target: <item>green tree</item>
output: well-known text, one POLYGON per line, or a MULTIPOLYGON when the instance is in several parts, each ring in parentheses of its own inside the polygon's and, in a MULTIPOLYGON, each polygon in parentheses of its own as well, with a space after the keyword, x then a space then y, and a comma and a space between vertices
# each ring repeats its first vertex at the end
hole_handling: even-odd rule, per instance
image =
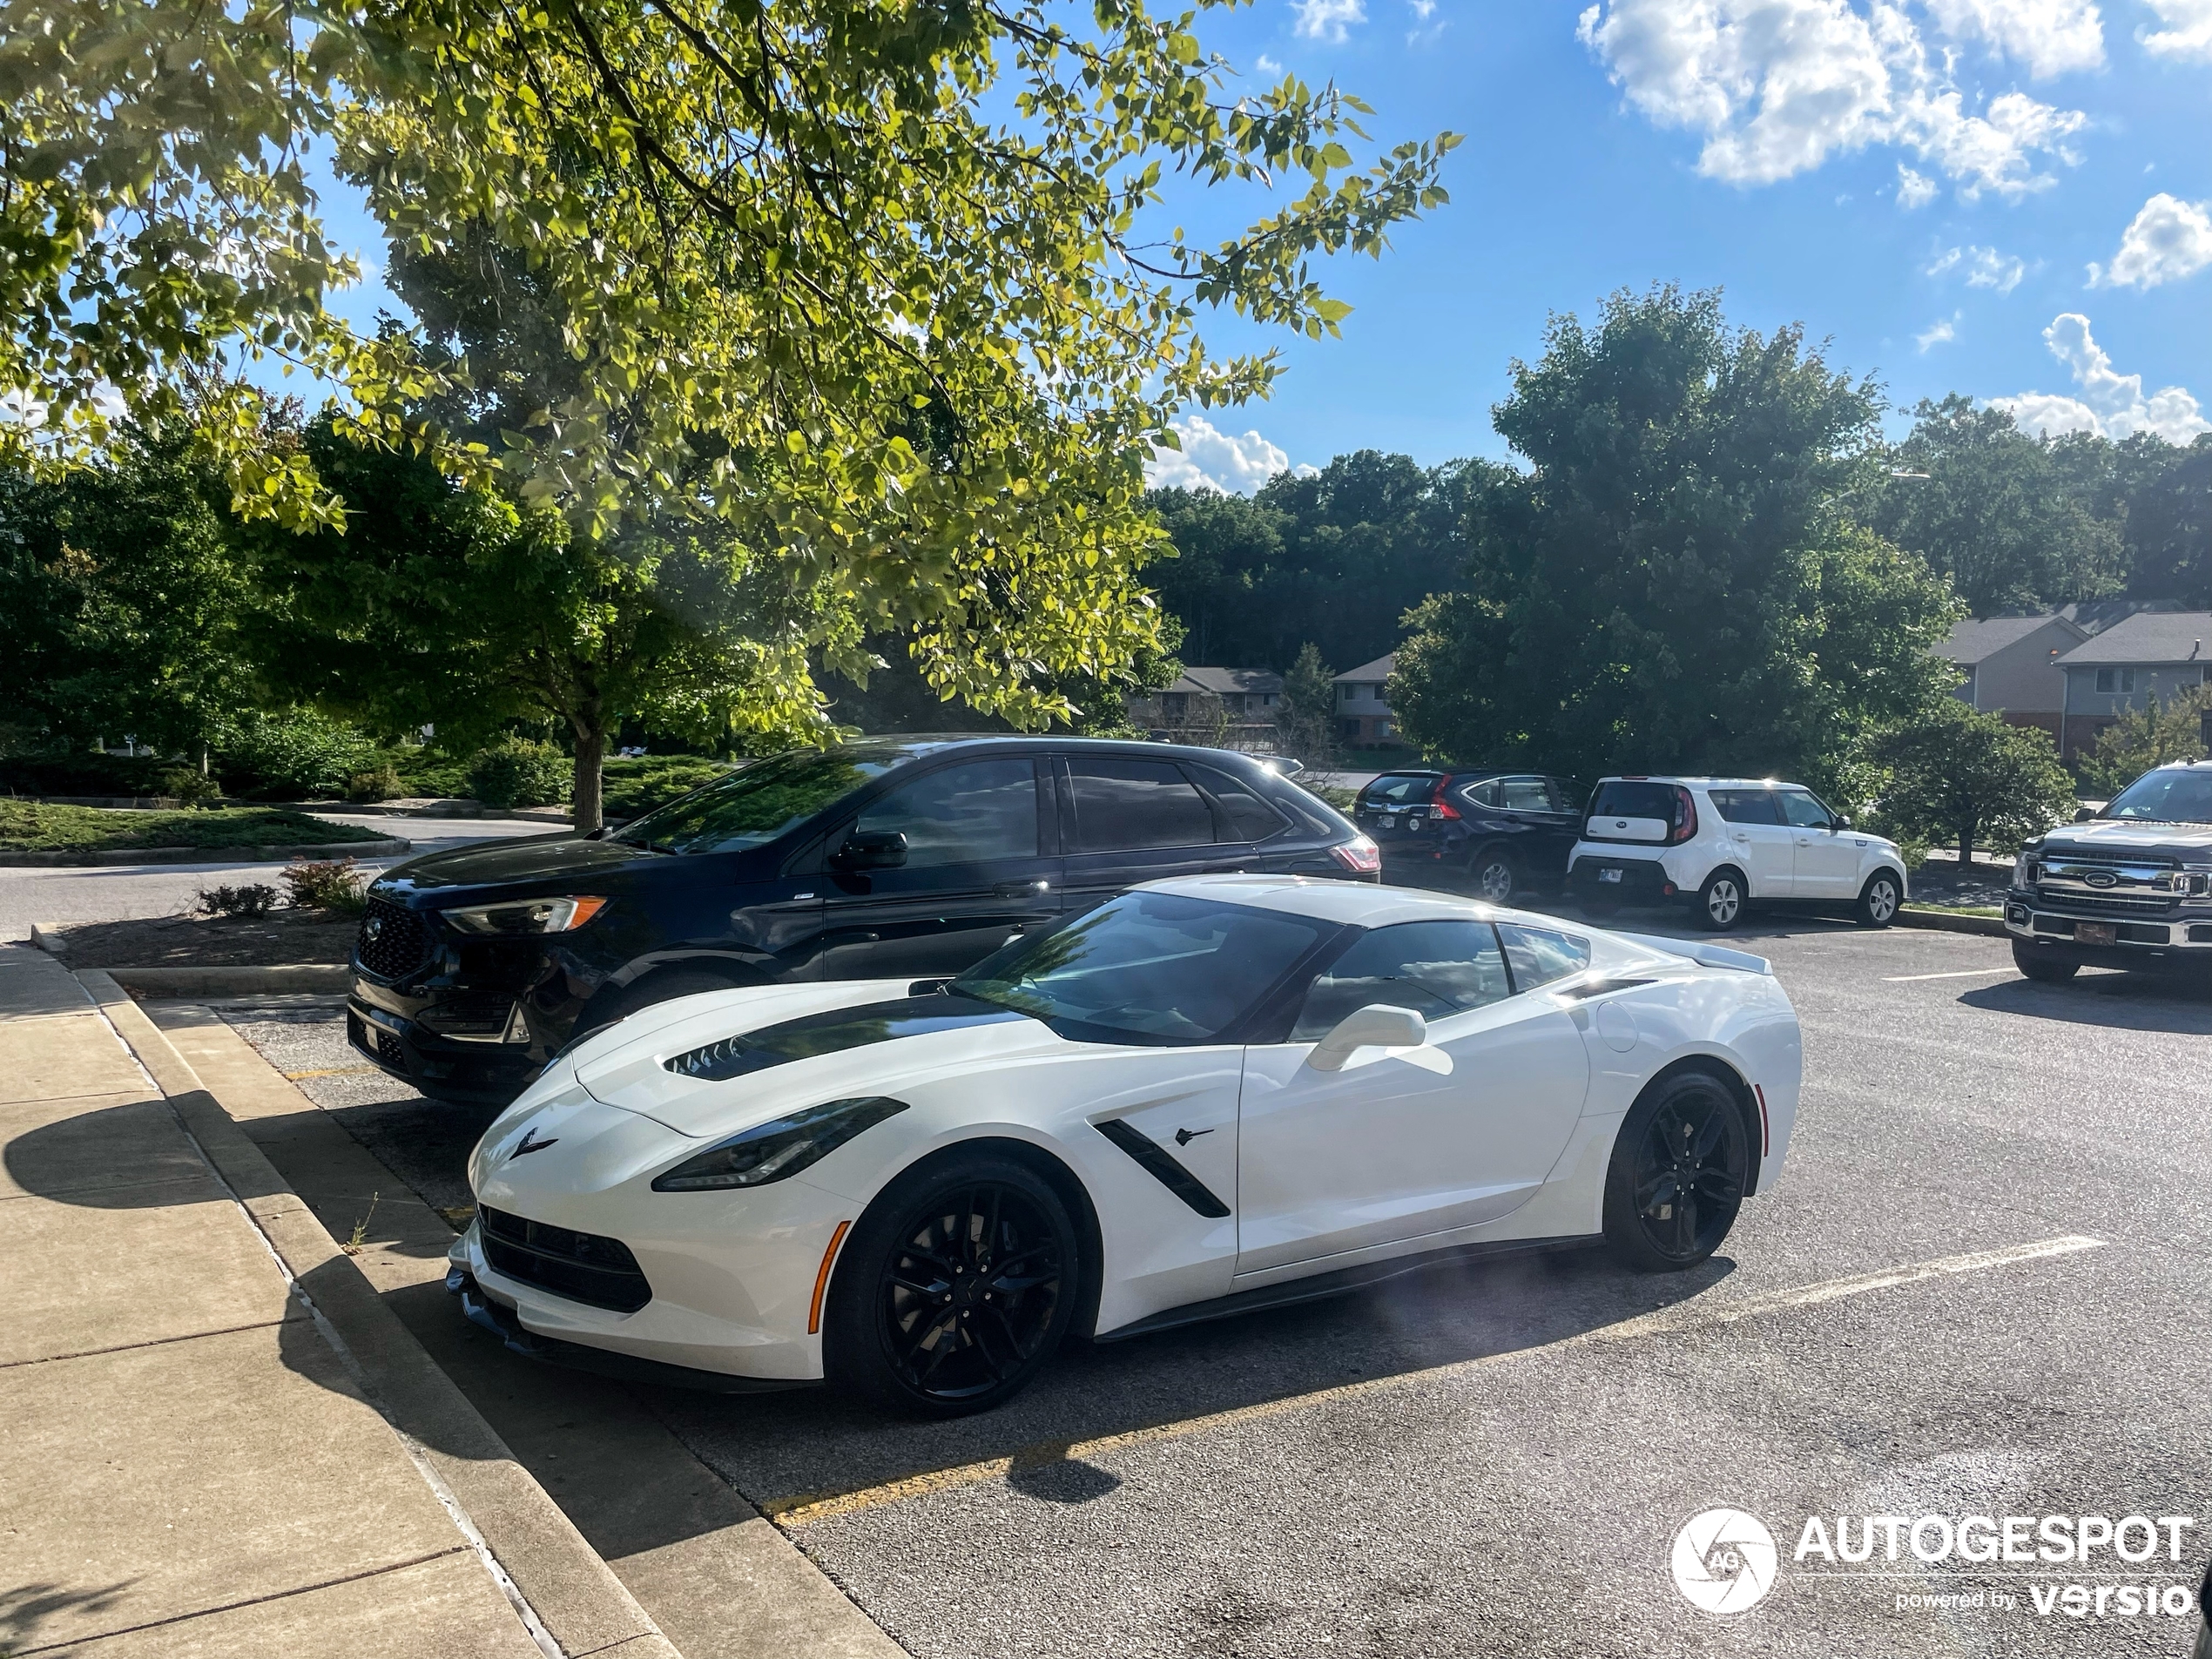
POLYGON ((2013 726, 1995 714, 1974 711, 1957 698, 1945 697, 1930 705, 1922 714, 1878 739, 1874 751, 1891 774, 1880 806, 1886 819, 1908 835, 1949 839, 1958 848, 1962 870, 1978 842, 2008 853, 2071 814, 2076 803, 2072 779, 2060 763, 2052 737, 2038 728, 2013 726))
POLYGON ((1765 337, 1726 325, 1717 295, 1662 288, 1611 297, 1594 326, 1554 317, 1541 361, 1513 365, 1513 392, 1494 412, 1498 429, 1532 469, 1469 492, 1466 587, 1416 608, 1389 695, 1408 733, 1433 755, 1482 754, 1583 777, 1613 770, 1777 772, 1834 787, 1862 733, 1905 718, 1944 690, 1948 671, 1928 654, 1958 611, 1947 585, 1920 561, 1851 523, 1843 507, 1881 462, 1875 390, 1831 369, 1792 327, 1765 337))
POLYGON ((1315 642, 1305 642, 1285 676, 1285 685, 1278 706, 1278 727, 1281 749, 1316 769, 1332 770, 1340 754, 1333 674, 1315 642))
POLYGON ((1920 556, 1950 580, 1976 617, 2046 608, 2119 592, 2128 577, 2122 509, 2095 501, 2097 480, 2110 468, 2112 446, 2100 437, 2047 441, 2021 433, 2010 412, 1955 394, 1916 406, 1914 429, 1893 454, 1893 467, 1913 476, 1890 479, 1868 492, 1866 518, 1885 537, 1920 556))
POLYGON ((2170 705, 2161 706, 2154 695, 2145 709, 2129 711, 2099 733, 2093 751, 2078 758, 2076 766, 2084 792, 2109 799, 2121 792, 2148 770, 2168 762, 2205 759, 2201 716, 2212 704, 2212 688, 2198 687, 2182 691, 2170 705))

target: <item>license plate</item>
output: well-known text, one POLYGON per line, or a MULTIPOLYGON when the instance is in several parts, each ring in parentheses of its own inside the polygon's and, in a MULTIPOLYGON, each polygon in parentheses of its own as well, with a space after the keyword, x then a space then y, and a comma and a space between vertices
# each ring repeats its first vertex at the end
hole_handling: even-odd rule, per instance
POLYGON ((2075 937, 2078 942, 2087 945, 2111 946, 2117 943, 2116 923, 2080 921, 2076 924, 2075 937))
POLYGON ((1617 868, 1601 868, 1596 874, 1600 884, 1617 884, 1622 880, 1622 872, 1617 868))

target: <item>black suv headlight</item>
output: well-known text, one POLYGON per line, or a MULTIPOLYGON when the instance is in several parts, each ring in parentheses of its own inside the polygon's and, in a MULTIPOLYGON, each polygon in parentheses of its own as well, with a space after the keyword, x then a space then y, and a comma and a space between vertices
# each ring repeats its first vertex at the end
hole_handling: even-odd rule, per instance
POLYGON ((448 924, 466 934, 488 936, 512 936, 568 932, 584 926, 605 907, 609 900, 601 896, 563 896, 553 898, 488 906, 448 908, 439 913, 448 924))
POLYGON ((797 1111, 745 1130, 664 1173, 651 1184, 654 1191, 670 1192, 752 1187, 772 1183, 803 1170, 875 1124, 907 1109, 907 1103, 887 1096, 839 1100, 797 1111))

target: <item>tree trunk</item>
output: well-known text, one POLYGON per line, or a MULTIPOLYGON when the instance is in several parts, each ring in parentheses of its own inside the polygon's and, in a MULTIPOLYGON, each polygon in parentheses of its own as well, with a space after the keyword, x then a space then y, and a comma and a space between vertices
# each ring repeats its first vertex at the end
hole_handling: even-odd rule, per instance
POLYGON ((573 792, 573 817, 577 833, 589 833, 603 827, 604 769, 608 734, 603 714, 596 705, 570 715, 576 742, 573 792))
POLYGON ((1976 819, 1969 817, 1962 820, 1959 827, 1960 836, 1959 850, 1959 872, 1962 877, 1970 870, 1977 822, 1976 819))

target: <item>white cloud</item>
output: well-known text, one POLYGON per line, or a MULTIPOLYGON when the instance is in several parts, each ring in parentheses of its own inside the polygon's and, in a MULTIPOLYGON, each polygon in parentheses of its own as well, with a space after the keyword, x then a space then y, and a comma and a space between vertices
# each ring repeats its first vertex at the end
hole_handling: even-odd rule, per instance
POLYGON ((1283 71, 1284 65, 1266 54, 1263 53, 1257 57, 1256 65, 1260 72, 1270 75, 1280 75, 1283 71))
POLYGON ((1964 314, 1955 312, 1951 319, 1939 319, 1929 328, 1915 336, 1916 344, 1919 352, 1924 354, 1935 345, 1949 343, 1956 339, 1956 323, 1964 314))
POLYGON ((2181 387, 2169 387, 2146 396, 2141 374, 2121 375, 2113 368, 2110 355, 2094 342, 2087 316, 2073 313, 2060 314, 2044 332, 2044 340, 2054 356, 2070 367, 2079 396, 2030 392, 2014 397, 1993 399, 1993 405, 2011 410, 2022 428, 2050 435, 2078 431, 2096 433, 2121 440, 2138 431, 2148 431, 2175 443, 2187 443, 2212 426, 2204 417, 2197 400, 2181 387))
POLYGON ((1940 187, 1932 179, 1901 163, 1898 166, 1898 179, 1897 199, 1901 207, 1910 210, 1925 206, 1939 193, 1940 187))
POLYGON ((2072 71, 2094 70, 2105 63, 2101 14, 2094 0, 1927 0, 1929 11, 1943 31, 1957 40, 1980 40, 2005 56, 2025 65, 2033 78, 2041 79, 2072 71))
POLYGON ((1158 448, 1146 469, 1147 483, 1153 487, 1176 487, 1230 494, 1250 494, 1283 471, 1294 471, 1303 475, 1317 470, 1310 466, 1291 467, 1286 453, 1254 429, 1239 435, 1220 431, 1201 415, 1181 416, 1170 422, 1181 440, 1181 451, 1158 448))
POLYGON ((2168 27, 2159 30, 2138 31, 2144 48, 2155 54, 2180 58, 2212 61, 2212 0, 2146 0, 2168 27))
POLYGON ((1299 37, 1339 45, 1347 40, 1350 25, 1366 22, 1366 16, 1364 0, 1292 0, 1292 10, 1296 16, 1294 32, 1299 37))
POLYGON ((1437 8, 1440 0, 1408 0, 1408 3, 1417 20, 1425 23, 1433 16, 1437 8))
POLYGON ((2019 257, 2005 255, 1994 248, 1970 245, 1952 247, 1939 254, 1925 270, 1927 275, 1939 277, 1961 271, 1968 287, 1994 289, 2000 295, 2009 294, 2025 277, 2027 266, 2019 257))
MULTIPOLYGON (((2086 115, 2050 106, 2016 91, 2001 94, 1975 114, 1950 78, 1951 55, 1937 64, 1913 20, 1888 0, 1875 0, 1863 14, 1846 0, 1601 0, 1581 14, 1577 35, 1603 62, 1630 104, 1656 123, 1703 132, 1701 172, 1739 185, 1770 183, 1817 166, 1832 156, 1884 143, 1905 148, 1953 180, 1964 199, 1991 192, 2013 197, 2054 182, 2040 167, 2045 158, 2077 162, 2067 141, 2087 124, 2086 115)), ((1900 175, 1900 199, 1911 206, 1926 199, 1925 180, 1908 170, 1900 175)))
POLYGON ((2121 246, 2109 266, 2089 266, 2091 286, 2138 287, 2147 288, 2188 277, 2212 263, 2212 215, 2206 204, 2189 204, 2163 192, 2150 198, 2124 232, 2121 246))

